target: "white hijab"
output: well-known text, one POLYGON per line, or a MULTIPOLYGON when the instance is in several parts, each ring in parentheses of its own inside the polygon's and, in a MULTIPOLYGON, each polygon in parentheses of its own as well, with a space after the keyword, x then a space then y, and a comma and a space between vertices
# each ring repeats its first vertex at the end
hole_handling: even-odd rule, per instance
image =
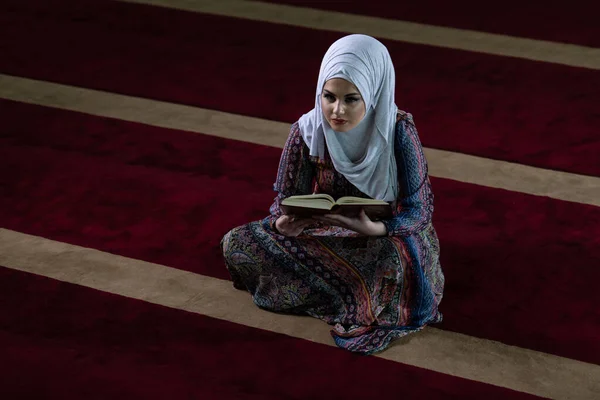
POLYGON ((395 200, 398 192, 397 169, 394 153, 394 142, 397 108, 394 101, 395 81, 395 74, 391 58, 385 46, 377 40, 369 36, 356 34, 344 37, 333 43, 324 56, 319 73, 316 93, 315 108, 300 118, 299 123, 300 130, 311 156, 324 157, 326 144, 336 170, 341 173, 362 192, 373 198, 391 202, 395 200), (360 124, 348 132, 335 132, 324 117, 321 107, 321 95, 324 84, 332 78, 342 78, 352 83, 358 88, 366 106, 366 113, 360 124))

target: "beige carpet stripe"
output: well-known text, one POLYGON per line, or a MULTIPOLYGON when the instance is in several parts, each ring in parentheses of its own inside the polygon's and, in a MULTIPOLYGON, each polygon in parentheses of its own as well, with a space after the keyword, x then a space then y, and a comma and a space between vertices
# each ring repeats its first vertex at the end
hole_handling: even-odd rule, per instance
POLYGON ((232 0, 116 0, 123 2, 145 4, 194 12, 302 27, 348 33, 363 33, 380 38, 411 43, 505 56, 592 69, 600 69, 600 49, 584 46, 509 36, 462 29, 444 27, 411 22, 366 16, 254 1, 232 0))
MULTIPOLYGON (((288 316, 266 312, 254 306, 248 294, 234 289, 230 282, 163 266, 4 229, 0 229, 0 265, 107 292, 225 320, 232 322, 333 346, 327 325, 313 318, 288 316)), ((591 399, 600 392, 600 366, 455 333, 428 327, 422 332, 401 341, 379 356, 394 361, 554 399, 591 399)))
MULTIPOLYGON (((109 117, 161 127, 200 133, 276 147, 282 147, 289 132, 289 124, 182 105, 146 99, 0 74, 0 98, 74 111, 105 117, 109 117)), ((428 160, 431 176, 451 179, 459 181, 586 204, 600 206, 600 178, 542 169, 523 165, 434 149, 426 148, 425 153, 428 160)))

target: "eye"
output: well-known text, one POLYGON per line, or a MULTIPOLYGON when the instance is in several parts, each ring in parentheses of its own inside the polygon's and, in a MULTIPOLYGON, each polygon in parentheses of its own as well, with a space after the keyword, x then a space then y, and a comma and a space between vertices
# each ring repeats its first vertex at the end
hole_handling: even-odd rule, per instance
POLYGON ((359 101, 360 99, 357 97, 348 97, 347 99, 346 97, 346 102, 349 103, 354 103, 359 101))
POLYGON ((326 93, 324 93, 323 96, 325 99, 332 102, 335 101, 335 97, 333 95, 326 93))

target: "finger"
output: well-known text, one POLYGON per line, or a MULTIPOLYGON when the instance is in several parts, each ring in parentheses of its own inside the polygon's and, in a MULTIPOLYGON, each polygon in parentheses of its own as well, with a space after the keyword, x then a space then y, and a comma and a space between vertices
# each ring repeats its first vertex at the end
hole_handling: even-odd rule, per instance
POLYGON ((294 218, 290 218, 287 222, 288 226, 295 226, 299 224, 304 223, 305 219, 304 218, 292 217, 294 218))
POLYGON ((357 218, 363 222, 371 221, 370 220, 370 219, 366 213, 364 209, 365 208, 361 208, 360 212, 357 218))
POLYGON ((298 226, 303 227, 309 226, 314 224, 314 221, 310 220, 311 219, 307 219, 298 222, 298 226))
POLYGON ((326 224, 331 226, 335 226, 346 227, 346 224, 340 221, 332 219, 323 218, 322 222, 326 224))
POLYGON ((307 220, 307 218, 295 216, 291 216, 286 220, 286 224, 290 225, 291 226, 295 226, 299 223, 305 223, 303 222, 307 220))
POLYGON ((325 215, 325 217, 332 221, 338 222, 339 223, 348 224, 352 223, 353 219, 339 214, 329 214, 325 215))
POLYGON ((305 219, 297 219, 290 225, 297 227, 298 227, 305 225, 310 223, 305 219))

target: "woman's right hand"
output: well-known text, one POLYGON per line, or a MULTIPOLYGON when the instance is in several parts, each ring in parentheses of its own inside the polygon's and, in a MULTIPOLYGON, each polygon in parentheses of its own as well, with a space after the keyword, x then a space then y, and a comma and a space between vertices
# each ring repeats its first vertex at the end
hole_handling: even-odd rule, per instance
POLYGON ((310 225, 317 222, 310 218, 299 218, 289 215, 282 215, 276 220, 275 225, 276 230, 282 235, 290 237, 295 237, 302 233, 305 228, 310 225))

